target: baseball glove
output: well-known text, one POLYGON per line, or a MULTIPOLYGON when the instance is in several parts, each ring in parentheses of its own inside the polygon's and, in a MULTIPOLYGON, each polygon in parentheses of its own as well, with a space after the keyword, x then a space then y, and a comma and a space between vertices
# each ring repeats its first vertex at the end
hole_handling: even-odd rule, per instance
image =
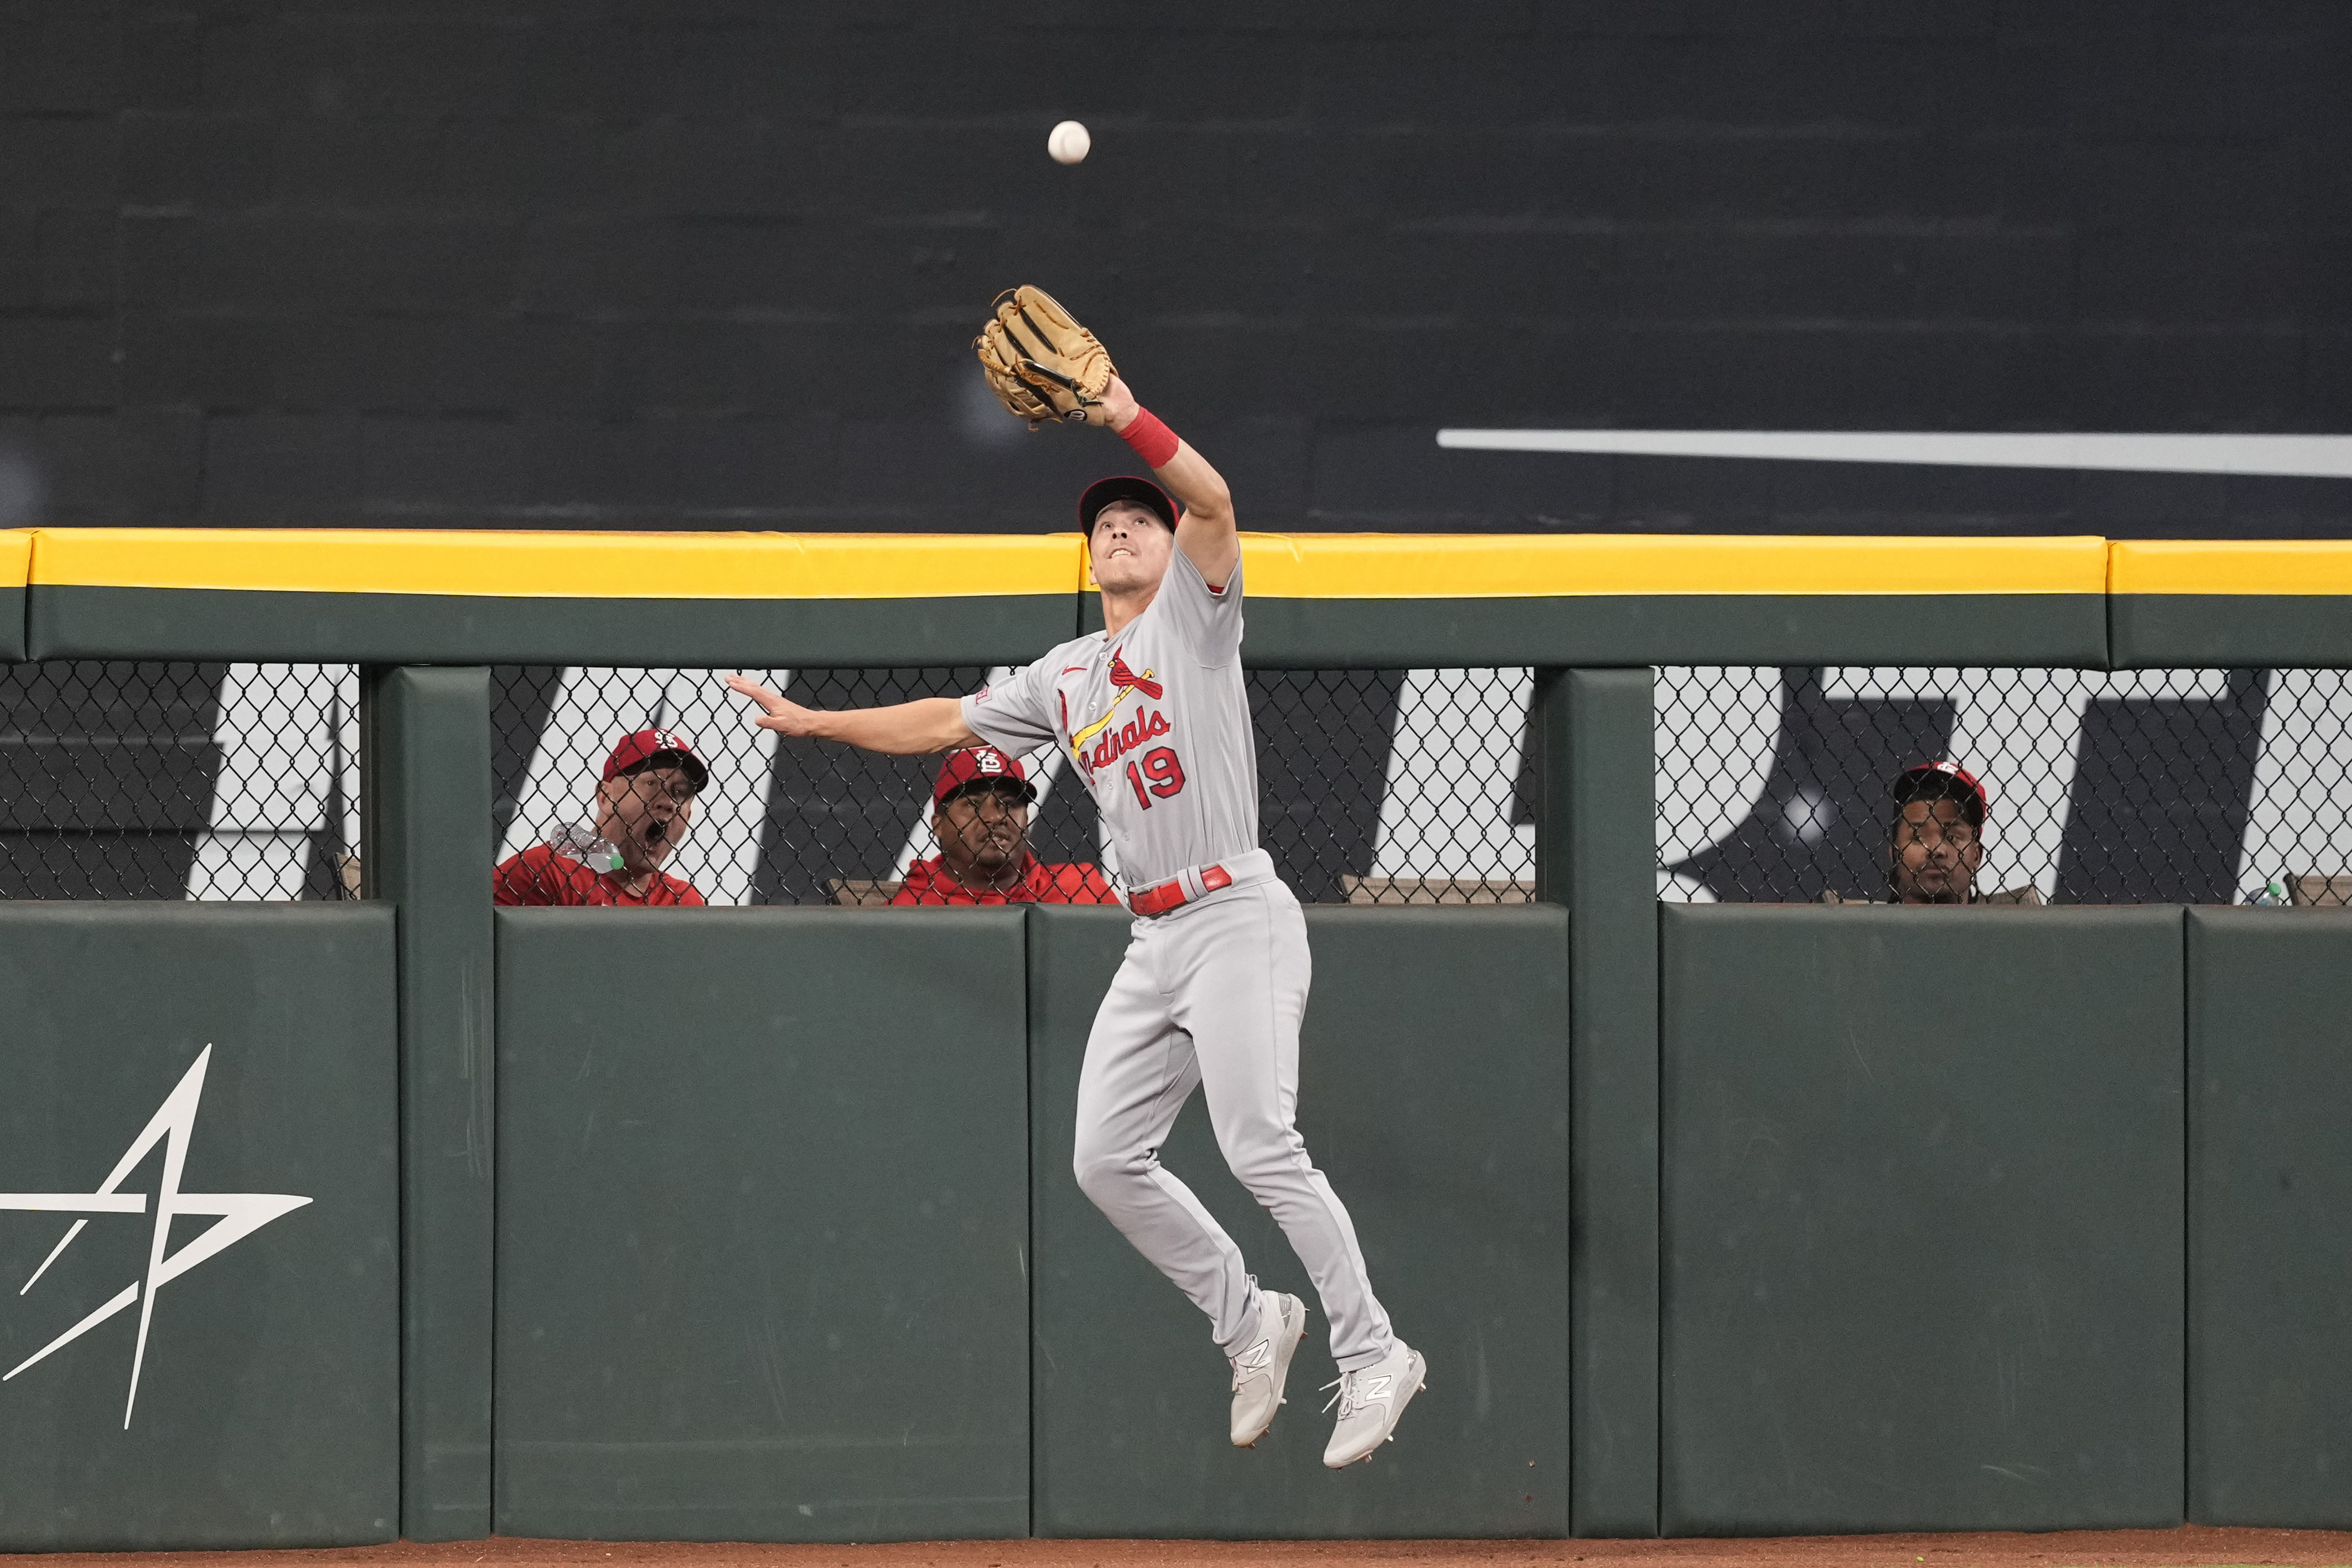
POLYGON ((992 318, 973 342, 990 388, 1009 411, 1035 427, 1050 420, 1103 424, 1108 420, 1100 397, 1117 371, 1105 347, 1046 293, 1026 284, 996 297, 992 318))

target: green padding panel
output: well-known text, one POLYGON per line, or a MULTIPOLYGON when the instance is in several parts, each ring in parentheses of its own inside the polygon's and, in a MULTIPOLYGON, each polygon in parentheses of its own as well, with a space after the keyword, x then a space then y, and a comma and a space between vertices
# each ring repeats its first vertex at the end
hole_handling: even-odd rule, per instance
POLYGON ((1016 910, 501 910, 499 918, 499 1160, 496 1525, 499 1534, 607 1539, 844 1540, 1022 1536, 1028 1529, 1027 1183, 1024 922, 1016 910))
POLYGON ((2106 660, 2106 602, 2101 595, 1955 595, 1884 596, 1669 595, 1514 599, 1359 601, 1253 598, 1248 604, 1244 658, 1257 667, 1390 667, 1421 665, 1601 665, 1720 664, 1939 664, 2103 667, 2106 660))
POLYGON ((2200 1523, 2352 1528, 2352 915, 2330 911, 2214 910, 2189 912, 2191 1208, 2189 1354, 2189 1518, 2200 1523))
POLYGON ((0 660, 21 661, 26 657, 26 591, 23 587, 0 588, 0 660))
POLYGON ((1336 1376, 1315 1291, 1278 1229, 1224 1168, 1197 1093, 1178 1122, 1164 1157, 1230 1232, 1264 1284, 1300 1294, 1314 1315, 1289 1376, 1287 1407, 1255 1450, 1229 1445, 1230 1372, 1202 1316, 1086 1199, 1071 1174, 1076 1089, 1089 1023, 1124 949, 1129 922, 1116 910, 1033 908, 1031 998, 1035 1190, 1035 1531, 1039 1535, 1193 1537, 1559 1536, 1568 1530, 1567 915, 1542 905, 1496 910, 1314 909, 1307 914, 1317 974, 1304 1027, 1298 1124, 1317 1161, 1351 1212, 1376 1287, 1400 1332, 1430 1356, 1429 1385, 1374 1460, 1334 1474, 1320 1464, 1331 1427, 1316 1387, 1336 1376))
POLYGON ((1665 1281, 1662 1531, 1670 1535, 2162 1526, 2182 1520, 2184 1314, 2182 916, 2179 909, 1859 909, 1663 905, 1665 1281))
POLYGON ((1024 662, 1076 634, 1076 595, 887 600, 740 601, 482 597, 37 586, 30 591, 29 639, 36 658, 89 656, 441 664, 532 663, 729 666, 939 664, 1024 662))
POLYGON ((402 1386, 402 1536, 415 1542, 480 1539, 491 1533, 492 1333, 496 1163, 492 919, 481 869, 493 862, 488 672, 486 667, 371 669, 362 695, 366 875, 371 894, 397 904, 403 1166, 402 1386))
POLYGON ((1538 836, 1539 889, 1572 909, 1571 1222, 1572 1343, 1572 1530, 1580 1536, 1655 1535, 1657 1529, 1659 1264, 1658 1017, 1653 672, 1643 669, 1540 671, 1530 721, 1544 804, 1538 836))
POLYGON ((2141 594, 2113 596, 2109 601, 2115 667, 2352 667, 2352 597, 2309 595, 2221 595, 2141 594))
POLYGON ((383 905, 236 905, 0 904, 0 1365, 17 1367, 116 1299, 126 1308, 0 1385, 0 1550, 230 1548, 385 1542, 398 1535, 398 1120, 393 910, 383 905), (170 1128, 115 1186, 136 1207, 103 1213, 26 1212, 28 1194, 94 1195, 161 1115, 170 1128), (180 1164, 164 1277, 150 1290, 152 1249, 170 1161, 180 1164), (27 1290, 18 1293, 78 1219, 89 1224, 27 1290), (151 1294, 152 1310, 132 1404, 134 1361, 151 1294), (208 1258, 194 1254, 206 1236, 230 1243, 208 1258), (252 1194, 310 1199, 290 1210, 252 1194))

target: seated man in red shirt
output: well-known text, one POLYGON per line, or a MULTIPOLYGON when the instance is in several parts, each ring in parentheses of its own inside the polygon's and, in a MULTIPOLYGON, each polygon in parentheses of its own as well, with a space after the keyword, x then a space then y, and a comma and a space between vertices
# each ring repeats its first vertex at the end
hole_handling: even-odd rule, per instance
POLYGON ((499 905, 700 905, 706 901, 690 884, 660 870, 691 825, 695 798, 708 781, 708 770, 687 740, 665 729, 646 729, 625 737, 608 757, 594 797, 594 827, 571 829, 499 864, 494 876, 494 900, 499 905))
POLYGON ((981 747, 951 753, 935 780, 933 828, 941 852, 910 866, 893 904, 998 904, 1025 902, 1115 904, 1120 901, 1099 868, 1092 863, 1045 863, 1032 854, 1025 839, 1030 807, 1038 797, 1019 761, 992 747, 981 747))

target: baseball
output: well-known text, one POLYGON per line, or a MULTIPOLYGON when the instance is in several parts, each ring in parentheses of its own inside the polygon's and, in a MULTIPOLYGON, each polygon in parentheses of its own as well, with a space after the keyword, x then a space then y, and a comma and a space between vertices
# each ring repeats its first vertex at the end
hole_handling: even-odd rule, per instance
POLYGON ((1090 149, 1090 136, 1085 126, 1075 120, 1066 120, 1057 124, 1049 134, 1048 152, 1055 162, 1066 165, 1076 164, 1086 158, 1090 149))

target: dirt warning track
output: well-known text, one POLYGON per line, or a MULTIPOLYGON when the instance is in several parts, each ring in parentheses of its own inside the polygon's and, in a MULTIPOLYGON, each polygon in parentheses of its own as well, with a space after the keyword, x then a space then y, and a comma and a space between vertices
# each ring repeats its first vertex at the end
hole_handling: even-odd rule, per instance
POLYGON ((2190 1526, 2168 1530, 1609 1541, 1410 1542, 998 1541, 846 1545, 570 1542, 508 1538, 434 1545, 402 1543, 356 1548, 221 1552, 74 1553, 19 1558, 29 1568, 1170 1568, 1192 1564, 1255 1568, 1352 1568, 1356 1565, 1427 1564, 1463 1568, 1543 1568, 1576 1563, 1643 1568, 2229 1568, 2232 1565, 2277 1565, 2281 1568, 2345 1568, 2352 1563, 2352 1532, 2190 1526))

